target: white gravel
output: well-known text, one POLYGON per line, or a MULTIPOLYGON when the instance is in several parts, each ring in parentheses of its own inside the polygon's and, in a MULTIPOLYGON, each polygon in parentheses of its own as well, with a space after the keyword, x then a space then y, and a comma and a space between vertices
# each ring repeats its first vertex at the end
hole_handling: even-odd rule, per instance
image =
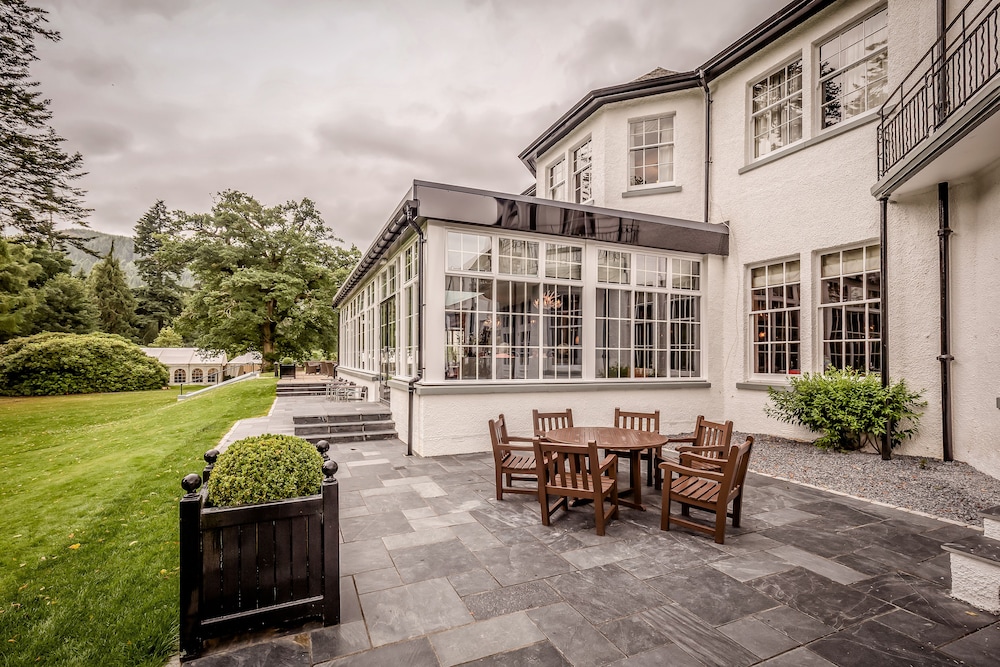
MULTIPOLYGON (((752 471, 806 483, 822 488, 926 513, 934 516, 982 527, 982 522, 979 512, 1000 505, 1000 480, 983 473, 964 463, 897 455, 887 462, 874 452, 858 452, 838 453, 820 449, 809 443, 770 436, 754 434, 755 442, 750 461, 752 471)), ((746 434, 735 434, 741 442, 746 434)))

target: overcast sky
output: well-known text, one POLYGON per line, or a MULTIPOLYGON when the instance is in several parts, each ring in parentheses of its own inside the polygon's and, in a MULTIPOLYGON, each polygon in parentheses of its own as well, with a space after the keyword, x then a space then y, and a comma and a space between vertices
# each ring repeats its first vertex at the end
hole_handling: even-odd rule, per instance
POLYGON ((214 193, 229 188, 248 192, 268 206, 309 196, 338 236, 364 250, 415 179, 518 193, 533 182, 516 155, 591 89, 629 81, 657 67, 681 71, 693 69, 785 4, 785 0, 344 0, 34 0, 49 12, 50 27, 62 32, 61 42, 41 45, 33 73, 52 102, 53 126, 84 159, 92 229, 130 235, 136 220, 159 198, 173 209, 207 213, 214 193))

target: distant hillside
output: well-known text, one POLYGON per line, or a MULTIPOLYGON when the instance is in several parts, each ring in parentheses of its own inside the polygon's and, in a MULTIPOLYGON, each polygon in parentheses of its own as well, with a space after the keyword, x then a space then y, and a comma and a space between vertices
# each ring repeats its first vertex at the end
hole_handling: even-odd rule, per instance
POLYGON ((65 232, 68 236, 91 239, 84 244, 92 250, 96 251, 97 257, 92 256, 72 246, 67 246, 66 251, 74 266, 74 272, 82 270, 84 274, 89 274, 90 270, 94 264, 106 256, 114 242, 114 256, 118 259, 131 287, 141 286, 142 282, 138 276, 134 261, 134 243, 132 238, 128 236, 113 235, 94 230, 84 229, 72 229, 65 232))

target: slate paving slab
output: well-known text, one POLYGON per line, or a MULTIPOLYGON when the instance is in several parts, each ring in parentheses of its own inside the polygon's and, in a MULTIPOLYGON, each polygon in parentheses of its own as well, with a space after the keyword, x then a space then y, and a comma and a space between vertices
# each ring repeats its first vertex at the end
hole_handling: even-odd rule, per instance
MULTIPOLYGON (((502 665, 655 667, 758 664, 773 667, 928 664, 996 665, 1000 647, 1000 620, 949 597, 950 567, 941 544, 972 534, 971 529, 758 475, 749 475, 741 529, 728 528, 724 545, 685 529, 659 531, 659 494, 646 490, 647 513, 624 508, 603 537, 595 534, 592 509, 557 513, 550 528, 540 524, 537 500, 525 495, 494 499, 492 456, 484 453, 426 459, 405 456, 405 445, 396 440, 333 445, 330 455, 341 464, 341 625, 320 628, 318 623, 212 643, 206 656, 190 664, 196 667, 272 665, 345 666, 502 665)), ((274 419, 289 421, 295 410, 286 404, 274 419)), ((262 419, 259 432, 274 430, 262 419)))

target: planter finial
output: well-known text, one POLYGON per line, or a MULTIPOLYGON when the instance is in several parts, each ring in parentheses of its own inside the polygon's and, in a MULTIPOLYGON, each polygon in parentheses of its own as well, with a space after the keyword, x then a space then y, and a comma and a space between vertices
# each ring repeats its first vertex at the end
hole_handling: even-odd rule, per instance
POLYGON ((207 463, 211 465, 215 463, 220 453, 217 449, 213 448, 204 453, 204 459, 207 463))
POLYGON ((334 460, 328 460, 323 463, 322 469, 325 477, 328 478, 333 478, 340 466, 334 460))
POLYGON ((185 476, 182 480, 181 484, 183 489, 189 494, 195 494, 202 484, 202 480, 200 476, 194 472, 185 476))

